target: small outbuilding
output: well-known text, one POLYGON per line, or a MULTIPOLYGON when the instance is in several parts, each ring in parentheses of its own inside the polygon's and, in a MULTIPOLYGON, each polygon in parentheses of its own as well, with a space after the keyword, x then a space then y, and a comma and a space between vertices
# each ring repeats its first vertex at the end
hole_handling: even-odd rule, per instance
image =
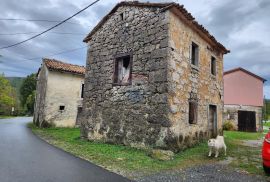
POLYGON ((77 117, 79 117, 82 107, 83 93, 84 83, 85 67, 66 63, 53 59, 48 59, 43 59, 43 63, 38 72, 37 77, 36 100, 34 110, 34 122, 37 126, 42 127, 50 126, 51 125, 61 127, 73 127, 80 124, 76 122, 77 117))
POLYGON ((263 78, 242 68, 237 68, 224 72, 224 121, 229 120, 234 122, 237 127, 238 131, 246 131, 253 132, 262 130, 262 118, 263 96, 263 85, 266 80, 263 78))

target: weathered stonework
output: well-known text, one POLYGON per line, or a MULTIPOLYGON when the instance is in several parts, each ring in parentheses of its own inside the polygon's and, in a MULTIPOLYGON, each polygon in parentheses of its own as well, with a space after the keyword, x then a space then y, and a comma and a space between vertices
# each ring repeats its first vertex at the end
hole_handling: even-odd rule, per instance
POLYGON ((79 107, 82 107, 81 86, 84 81, 84 74, 73 74, 69 72, 48 69, 44 61, 37 76, 36 101, 35 100, 34 114, 34 122, 37 126, 42 127, 54 126, 61 127, 74 127, 76 123, 77 113, 79 107), (59 109, 60 105, 66 107, 62 110, 59 109))
POLYGON ((235 105, 224 105, 224 121, 228 120, 233 121, 236 127, 237 127, 236 129, 238 129, 238 116, 238 111, 251 111, 256 112, 255 119, 256 117, 256 131, 263 131, 262 124, 262 107, 257 106, 253 106, 235 105))
POLYGON ((186 25, 173 13, 157 7, 149 8, 130 6, 120 6, 95 33, 88 42, 89 46, 86 67, 85 90, 85 97, 83 103, 83 116, 81 120, 81 135, 91 140, 100 140, 105 142, 121 144, 137 147, 151 147, 177 151, 190 146, 210 135, 208 123, 208 108, 210 104, 217 106, 217 131, 222 127, 223 83, 222 79, 223 69, 223 53, 209 50, 211 46, 194 31, 186 25), (113 82, 115 58, 121 54, 132 54, 132 78, 131 85, 115 86, 113 82), (198 123, 190 125, 188 121, 189 100, 192 94, 198 99, 198 123), (199 67, 193 68, 190 63, 190 43, 194 40, 200 47, 199 67), (215 56, 217 60, 217 76, 213 77, 210 72, 210 64, 211 56, 215 56), (124 13, 124 20, 120 21, 121 13, 124 13))

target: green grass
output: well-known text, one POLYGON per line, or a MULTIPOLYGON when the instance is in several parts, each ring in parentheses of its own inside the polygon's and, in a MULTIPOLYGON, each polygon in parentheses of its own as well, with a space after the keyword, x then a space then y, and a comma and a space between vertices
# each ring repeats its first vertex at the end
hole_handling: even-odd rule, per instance
MULTIPOLYGON (((119 173, 129 178, 136 178, 136 177, 166 170, 178 169, 198 164, 212 163, 227 159, 223 154, 217 159, 207 157, 208 149, 206 141, 191 148, 187 149, 175 155, 174 159, 170 161, 161 161, 157 159, 154 159, 149 156, 149 151, 145 150, 137 149, 125 146, 100 143, 87 141, 80 138, 80 132, 78 128, 49 128, 45 129, 37 128, 31 124, 29 126, 33 131, 35 133, 50 143, 67 151, 79 157, 83 158, 114 172, 119 173)), ((243 140, 254 140, 258 139, 263 135, 260 133, 247 133, 226 131, 224 134, 226 143, 228 147, 228 155, 234 159, 230 165, 233 167, 242 169, 254 174, 263 174, 262 171, 260 155, 260 148, 243 146, 241 144, 243 140)))
POLYGON ((224 136, 226 139, 235 140, 256 140, 261 139, 264 135, 262 133, 258 132, 247 132, 231 131, 224 131, 224 136))
POLYGON ((248 140, 261 140, 265 134, 261 133, 240 132, 236 131, 225 131, 224 134, 225 139, 228 150, 228 155, 234 159, 230 165, 233 167, 241 169, 246 171, 252 174, 264 175, 263 168, 262 169, 261 151, 261 147, 258 147, 254 146, 255 147, 247 146, 243 145, 244 142, 248 140))
POLYGON ((199 144, 192 148, 175 155, 174 160, 168 161, 161 161, 157 159, 154 159, 149 156, 149 151, 145 150, 137 149, 125 146, 108 144, 87 141, 80 138, 80 134, 79 129, 75 128, 51 128, 43 129, 37 128, 32 125, 30 125, 34 133, 38 134, 38 135, 46 140, 50 143, 59 147, 75 155, 90 161, 115 172, 117 172, 129 177, 133 178, 137 175, 143 175, 150 174, 155 172, 188 166, 195 164, 201 164, 207 162, 213 162, 217 160, 208 158, 207 155, 208 148, 206 142, 199 144))
POLYGON ((268 123, 263 123, 263 126, 270 127, 270 122, 266 122, 268 123))
POLYGON ((15 116, 10 116, 0 115, 0 119, 4 119, 13 118, 15 116))

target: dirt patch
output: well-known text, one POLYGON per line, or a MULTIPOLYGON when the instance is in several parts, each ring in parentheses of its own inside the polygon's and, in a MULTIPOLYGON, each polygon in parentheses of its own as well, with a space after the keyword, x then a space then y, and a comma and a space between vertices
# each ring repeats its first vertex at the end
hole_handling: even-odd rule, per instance
POLYGON ((261 140, 248 140, 242 141, 244 142, 240 144, 246 146, 251 147, 257 147, 255 148, 260 147, 261 147, 263 142, 263 139, 259 139, 261 140))
POLYGON ((215 181, 224 182, 229 182, 227 181, 234 182, 244 181, 255 182, 265 182, 270 180, 266 178, 261 176, 250 175, 242 171, 233 169, 226 166, 227 165, 213 164, 209 164, 207 165, 202 165, 185 169, 184 170, 170 171, 149 176, 139 179, 136 180, 139 182, 162 182, 166 181, 175 182, 185 182, 189 181, 196 182, 217 182, 215 181))

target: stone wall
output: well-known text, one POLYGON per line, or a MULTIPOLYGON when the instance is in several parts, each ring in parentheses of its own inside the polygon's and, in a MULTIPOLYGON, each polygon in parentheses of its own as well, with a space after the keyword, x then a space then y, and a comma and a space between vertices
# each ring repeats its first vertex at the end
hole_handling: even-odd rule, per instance
POLYGON ((222 56, 217 54, 218 70, 218 75, 215 79, 209 76, 210 57, 212 53, 206 50, 207 44, 193 32, 176 21, 172 14, 167 11, 161 11, 157 8, 124 7, 119 8, 95 34, 88 43, 90 47, 88 53, 86 65, 85 96, 83 103, 83 116, 81 120, 81 135, 91 140, 100 140, 106 142, 129 145, 136 147, 155 147, 177 151, 193 144, 197 141, 208 136, 207 124, 208 120, 207 116, 209 104, 216 104, 218 108, 218 127, 221 127, 223 90, 222 85, 222 56), (113 81, 115 57, 122 54, 132 54, 132 84, 124 86, 114 86, 113 81), (199 115, 198 125, 190 126, 187 119, 188 100, 191 90, 195 92, 200 100, 199 115), (202 44, 201 62, 198 71, 191 68, 187 59, 189 55, 189 46, 192 37, 202 44), (124 13, 124 21, 121 20, 120 13, 124 13), (179 35, 173 37, 172 32, 179 35), (182 31, 187 31, 183 37, 182 31), (189 38, 184 41, 186 34, 189 38), (180 39, 175 41, 169 39, 180 39))
POLYGON ((42 127, 47 127, 52 125, 59 127, 74 127, 76 122, 77 116, 78 107, 81 107, 82 103, 81 92, 81 86, 84 81, 84 75, 77 75, 69 73, 65 73, 54 71, 49 71, 45 65, 43 64, 40 70, 37 80, 37 90, 34 113, 34 122, 37 126, 42 127), (66 108, 62 111, 58 110, 60 106, 64 106, 66 108))
POLYGON ((169 117, 173 125, 170 129, 169 140, 173 140, 178 146, 174 147, 185 147, 193 144, 200 140, 211 136, 208 112, 209 112, 209 105, 213 105, 217 106, 217 132, 222 128, 223 96, 223 56, 221 53, 213 51, 210 45, 195 32, 179 19, 174 13, 170 12, 169 17, 170 24, 169 29, 169 46, 168 77, 169 85, 168 90, 169 111, 169 117), (189 99, 191 99, 191 95, 195 96, 198 100, 198 119, 197 124, 189 124, 188 118, 189 108, 189 99), (193 41, 199 46, 199 57, 198 66, 191 65, 190 47, 193 41), (211 58, 212 56, 216 58, 216 76, 211 74, 211 58))
POLYGON ((229 120, 234 122, 238 130, 238 111, 252 111, 256 112, 256 131, 262 131, 262 107, 254 106, 235 105, 234 105, 224 105, 224 121, 229 120))
POLYGON ((45 101, 47 86, 47 81, 48 69, 45 67, 47 66, 42 65, 42 66, 37 77, 36 95, 35 101, 34 112, 34 116, 33 121, 36 125, 41 127, 45 118, 44 107, 45 109, 45 101))
POLYGON ((44 120, 49 123, 59 127, 74 127, 76 122, 78 106, 79 106, 82 99, 81 96, 81 86, 84 81, 84 75, 78 75, 67 73, 63 73, 55 71, 49 71, 48 76, 46 96, 46 102, 44 110, 45 112, 45 116, 44 120), (66 107, 63 111, 60 111, 59 108, 61 105, 66 107))
POLYGON ((83 108, 84 117, 82 120, 82 135, 91 140, 102 140, 108 142, 123 144, 137 147, 154 146, 156 141, 162 130, 161 126, 166 128, 171 126, 168 116, 167 87, 167 76, 168 18, 166 14, 158 9, 154 8, 120 7, 108 21, 98 30, 89 43, 90 48, 88 52, 86 71, 85 88, 85 96, 83 108), (132 54, 132 84, 127 86, 113 86, 114 63, 115 57, 124 53, 128 53, 132 54), (124 13, 124 21, 120 21, 120 13, 124 13))

